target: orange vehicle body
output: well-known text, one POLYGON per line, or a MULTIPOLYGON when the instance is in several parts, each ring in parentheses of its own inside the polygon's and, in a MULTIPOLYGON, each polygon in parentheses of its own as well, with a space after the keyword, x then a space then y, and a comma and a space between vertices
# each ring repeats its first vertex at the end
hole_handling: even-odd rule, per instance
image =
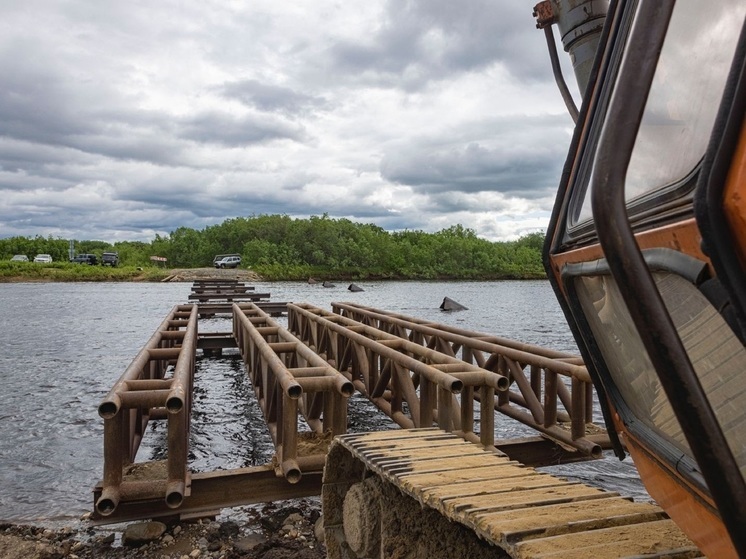
POLYGON ((545 244, 545 267, 601 397, 608 429, 618 437, 617 454, 631 454, 648 492, 708 557, 735 558, 746 556, 744 433, 746 401, 746 354, 743 350, 746 315, 746 140, 743 99, 746 95, 743 22, 744 10, 734 1, 694 5, 683 0, 678 2, 612 2, 575 133, 545 244), (715 20, 732 26, 730 39, 706 43, 712 51, 690 52, 692 60, 721 60, 721 76, 708 85, 707 95, 690 100, 710 107, 682 114, 677 108, 686 92, 696 87, 698 65, 680 56, 694 39, 712 32, 715 20), (701 147, 676 180, 653 185, 660 168, 672 167, 693 142, 701 147), (668 147, 698 127, 703 129, 672 150, 668 147))

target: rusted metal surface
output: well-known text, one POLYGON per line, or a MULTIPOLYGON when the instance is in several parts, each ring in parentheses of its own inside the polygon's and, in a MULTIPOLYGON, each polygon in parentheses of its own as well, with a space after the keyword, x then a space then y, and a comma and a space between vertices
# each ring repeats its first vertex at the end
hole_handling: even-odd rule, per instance
MULTIPOLYGON (((219 302, 199 303, 199 314, 200 318, 204 318, 216 316, 232 316, 232 308, 233 302, 219 302)), ((268 314, 275 317, 284 315, 287 311, 287 302, 259 301, 252 301, 256 306, 263 310, 268 314)))
POLYGON ((438 351, 503 375, 509 379, 513 388, 485 401, 478 393, 474 396, 484 403, 491 402, 496 410, 588 456, 599 457, 603 446, 609 446, 608 437, 594 425, 592 437, 586 432, 593 415, 593 390, 589 375, 578 356, 490 335, 435 323, 350 303, 331 303, 335 312, 369 327, 384 331, 429 349, 438 351))
POLYGON ((189 294, 188 301, 195 301, 202 303, 220 301, 237 302, 258 301, 264 299, 270 299, 271 293, 258 293, 251 291, 240 292, 220 290, 208 291, 189 294))
MULTIPOLYGON (((515 380, 518 370, 507 361, 494 361, 482 346, 472 348, 459 338, 446 341, 454 333, 439 333, 440 341, 432 341, 433 333, 413 335, 414 329, 367 316, 365 324, 309 305, 246 302, 231 304, 233 331, 198 334, 198 320, 208 304, 175 306, 98 407, 104 422, 104 477, 95 490, 95 523, 107 523, 144 517, 187 516, 230 506, 318 493, 327 447, 332 436, 346 432, 348 398, 356 388, 403 427, 438 425, 499 454, 494 437, 494 404, 506 395, 510 405, 515 405, 507 390, 511 381, 528 385, 535 393, 541 386, 540 375, 533 375, 524 383, 515 380), (189 473, 187 459, 195 354, 199 348, 207 355, 217 355, 225 348, 238 347, 276 449, 276 464, 218 472, 189 473), (136 463, 136 454, 149 420, 168 420, 166 460, 136 463), (273 321, 269 313, 291 308, 288 330, 273 321)), ((533 348, 537 357, 568 371, 580 369, 574 356, 514 343, 508 350, 521 353, 533 348)), ((538 450, 536 440, 524 439, 499 448, 515 448, 521 456, 536 458, 538 450)), ((478 343, 495 343, 495 339, 481 335, 478 343)), ((520 364, 523 353, 506 355, 520 364)))
POLYGON ((242 303, 251 302, 256 303, 273 316, 284 315, 286 303, 276 302, 270 302, 271 293, 256 293, 255 287, 234 279, 225 279, 216 278, 195 280, 192 285, 192 291, 188 297, 189 302, 196 302, 199 306, 199 317, 207 318, 219 315, 233 315, 232 303, 242 303))
POLYGON ((496 391, 506 391, 510 382, 505 376, 411 341, 307 304, 288 304, 288 321, 290 330, 352 380, 356 389, 403 428, 428 427, 435 421, 442 429, 454 432, 485 447, 494 449, 494 413, 489 403, 480 415, 478 433, 475 433, 474 395, 478 394, 483 402, 492 403, 496 391))
MULTIPOLYGON (((163 499, 148 499, 121 501, 113 515, 106 517, 95 516, 92 521, 93 525, 136 520, 146 518, 165 518, 177 516, 184 518, 209 515, 222 508, 319 495, 321 491, 321 470, 304 472, 302 479, 294 484, 290 484, 282 477, 277 476, 274 466, 270 465, 191 474, 191 493, 186 496, 178 509, 169 508, 163 499)), ((97 496, 101 493, 101 485, 94 490, 97 496)))
POLYGON ((221 294, 225 293, 230 294, 241 294, 255 291, 255 287, 242 284, 235 284, 237 285, 217 286, 193 286, 192 291, 193 294, 221 294))
POLYGON ((222 303, 245 302, 251 302, 270 299, 271 293, 259 293, 255 292, 255 287, 236 280, 214 279, 206 279, 193 281, 192 291, 188 298, 189 302, 207 303, 224 302, 222 303))
POLYGON ((197 308, 193 305, 180 305, 172 310, 99 406, 99 414, 104 420, 104 476, 101 493, 96 502, 95 508, 98 515, 107 516, 113 513, 121 500, 161 498, 169 508, 177 508, 188 493, 189 477, 187 466, 187 452, 197 337, 197 308), (149 420, 155 416, 168 419, 167 445, 168 449, 167 463, 155 475, 141 476, 126 470, 133 462, 149 420))
POLYGON ((533 7, 533 15, 536 19, 536 27, 539 29, 543 29, 546 27, 551 25, 556 22, 556 17, 550 0, 544 0, 533 7))
POLYGON ((565 559, 592 557, 599 559, 646 557, 681 559, 701 557, 701 553, 656 504, 643 502, 635 503, 615 493, 554 477, 488 452, 435 428, 345 435, 336 439, 330 449, 329 463, 336 466, 325 468, 322 501, 328 558, 348 557, 346 550, 352 548, 358 558, 394 556, 412 549, 428 548, 422 555, 436 559, 460 556, 565 559), (444 518, 470 529, 473 540, 482 539, 470 554, 467 539, 458 540, 453 524, 433 522, 426 509, 434 509, 444 518), (367 487, 365 499, 356 498, 355 492, 367 487), (413 499, 413 506, 405 509, 407 499, 413 499), (493 550, 483 551, 485 545, 493 546, 493 550))
POLYGON ((347 413, 347 399, 355 392, 352 383, 258 307, 251 304, 233 305, 233 333, 249 374, 256 396, 275 446, 277 460, 286 479, 292 483, 299 482, 303 469, 318 471, 323 465, 327 448, 323 446, 314 447, 315 451, 301 457, 298 452, 299 433, 297 417, 302 416, 317 437, 323 437, 326 432, 336 435, 346 433, 347 413))

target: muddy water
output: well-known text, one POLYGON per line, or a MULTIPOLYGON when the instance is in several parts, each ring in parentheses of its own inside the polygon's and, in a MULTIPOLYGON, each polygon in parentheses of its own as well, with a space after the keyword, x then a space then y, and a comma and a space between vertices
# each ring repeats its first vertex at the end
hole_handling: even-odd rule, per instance
MULTIPOLYGON (((68 523, 92 508, 91 488, 102 474, 102 421, 95 412, 98 403, 174 305, 186 302, 191 284, 0 284, 0 520, 68 523)), ((342 281, 332 288, 302 283, 257 283, 257 291, 269 291, 274 301, 307 302, 329 310, 331 301, 350 301, 572 352, 576 348, 547 282, 539 281, 523 282, 359 282, 364 292, 352 293, 342 281), (457 313, 442 313, 438 307, 446 295, 469 308, 457 313)), ((220 360, 198 359, 190 460, 193 472, 233 468, 265 463, 272 454, 272 444, 239 358, 235 356, 220 360)), ((646 498, 632 465, 610 457, 601 461, 551 470, 639 498, 646 498)), ((395 427, 360 396, 353 397, 349 415, 349 430, 359 431, 395 427)), ((138 456, 141 461, 164 456, 164 437, 155 424, 149 431, 138 456)), ((498 419, 498 438, 524 435, 523 426, 498 419)), ((231 328, 227 320, 201 321, 200 330, 226 331, 231 328)))

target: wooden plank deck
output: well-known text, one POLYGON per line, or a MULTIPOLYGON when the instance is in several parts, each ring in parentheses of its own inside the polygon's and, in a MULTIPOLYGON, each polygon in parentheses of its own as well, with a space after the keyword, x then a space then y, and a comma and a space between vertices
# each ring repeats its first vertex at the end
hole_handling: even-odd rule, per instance
POLYGON ((443 515, 472 529, 482 538, 501 548, 515 559, 541 558, 566 559, 616 559, 622 557, 665 557, 671 559, 702 557, 701 553, 656 504, 645 502, 634 502, 614 493, 540 472, 502 456, 483 451, 477 446, 436 428, 342 435, 333 443, 343 446, 376 473, 422 504, 437 510, 443 515))

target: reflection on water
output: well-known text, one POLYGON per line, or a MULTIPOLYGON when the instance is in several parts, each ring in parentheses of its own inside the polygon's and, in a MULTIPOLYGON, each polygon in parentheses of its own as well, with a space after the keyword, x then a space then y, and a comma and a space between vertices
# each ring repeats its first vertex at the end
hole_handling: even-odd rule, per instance
MULTIPOLYGON (((95 412, 98 404, 173 306, 187 301, 191 284, 49 284, 0 284, 0 377, 4 386, 0 394, 0 520, 70 522, 92 508, 91 488, 102 474, 103 422, 95 412)), ((547 281, 508 282, 361 282, 363 292, 351 293, 341 281, 332 289, 301 283, 262 283, 256 289, 270 292, 274 301, 307 302, 329 310, 331 301, 350 301, 575 353, 575 346, 547 281), (442 313, 438 308, 446 295, 469 309, 455 313, 442 313)), ((198 358, 192 419, 190 468, 196 472, 264 464, 272 454, 271 440, 238 355, 222 360, 198 358)), ((606 461, 565 467, 566 473, 638 498, 645 496, 632 466, 610 457, 606 461)), ((348 420, 351 432, 396 427, 361 396, 352 396, 348 420)), ((138 455, 142 461, 164 456, 165 426, 153 421, 138 455)), ((525 434, 522 427, 498 417, 498 438, 525 434)), ((200 331, 230 331, 229 320, 215 319, 200 322, 200 331)))

